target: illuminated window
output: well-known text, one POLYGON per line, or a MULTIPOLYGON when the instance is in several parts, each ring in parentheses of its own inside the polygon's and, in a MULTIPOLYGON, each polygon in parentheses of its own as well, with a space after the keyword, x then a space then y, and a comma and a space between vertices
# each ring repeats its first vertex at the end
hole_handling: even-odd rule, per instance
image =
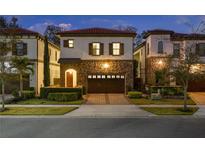
POLYGON ((96 78, 96 75, 93 75, 93 78, 96 78))
POLYGON ((120 55, 120 43, 114 43, 112 44, 113 46, 113 55, 120 55))
POLYGON ((101 75, 97 75, 97 78, 101 78, 101 75))
POLYGON ((88 75, 89 80, 91 77, 92 79, 92 75, 88 75))
POLYGON ((102 79, 106 78, 105 77, 105 75, 102 75, 102 79))
POLYGON ((116 78, 120 78, 120 75, 117 75, 116 78))
POLYGON ((68 40, 68 48, 74 48, 74 40, 68 40))
POLYGON ((92 54, 95 55, 100 55, 100 43, 92 43, 92 48, 93 50, 92 54))
POLYGON ((111 75, 107 75, 107 78, 111 78, 111 75))
POLYGON ((112 78, 115 78, 115 75, 112 75, 112 78))
POLYGON ((124 75, 121 75, 121 79, 124 79, 124 75))

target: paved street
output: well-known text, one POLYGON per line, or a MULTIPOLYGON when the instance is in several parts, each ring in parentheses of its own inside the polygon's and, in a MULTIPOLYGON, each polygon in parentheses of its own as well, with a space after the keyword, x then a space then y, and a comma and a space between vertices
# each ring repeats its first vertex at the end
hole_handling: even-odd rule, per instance
POLYGON ((83 137, 81 138, 90 137, 115 137, 153 137, 205 137, 205 118, 199 118, 185 117, 187 118, 179 117, 151 117, 147 118, 86 118, 0 118, 0 137, 59 137, 63 138, 68 137, 83 137))

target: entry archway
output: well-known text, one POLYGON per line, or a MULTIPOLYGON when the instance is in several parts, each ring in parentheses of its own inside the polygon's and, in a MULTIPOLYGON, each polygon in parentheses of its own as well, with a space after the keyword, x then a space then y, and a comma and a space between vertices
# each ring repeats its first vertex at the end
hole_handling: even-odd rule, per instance
POLYGON ((77 71, 73 69, 69 69, 65 71, 65 87, 76 87, 77 85, 77 71))

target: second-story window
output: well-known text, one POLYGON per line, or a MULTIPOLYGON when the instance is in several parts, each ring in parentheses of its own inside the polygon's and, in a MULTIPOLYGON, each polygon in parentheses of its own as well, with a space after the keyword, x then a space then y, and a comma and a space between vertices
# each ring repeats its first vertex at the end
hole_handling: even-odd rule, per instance
POLYGON ((100 55, 100 43, 92 43, 92 54, 95 55, 100 55))
POLYGON ((124 55, 124 44, 122 43, 110 43, 109 46, 109 54, 112 55, 116 56, 123 55, 124 55))
POLYGON ((113 48, 113 55, 120 55, 120 43, 114 43, 112 44, 113 48))
POLYGON ((23 56, 23 55, 27 55, 27 43, 20 42, 16 42, 18 43, 12 45, 12 55, 23 56))
POLYGON ((58 54, 56 50, 55 52, 55 61, 59 60, 58 59, 58 54))
POLYGON ((196 44, 196 53, 199 55, 197 56, 204 57, 205 57, 205 43, 198 43, 200 44, 196 44))
POLYGON ((180 56, 180 44, 178 43, 174 43, 173 46, 173 55, 176 59, 177 58, 180 56))
POLYGON ((74 40, 72 39, 67 39, 69 40, 64 40, 63 42, 63 46, 69 48, 74 48, 74 40))
POLYGON ((159 41, 158 44, 158 52, 159 54, 163 54, 163 41, 159 41))
POLYGON ((149 49, 150 51, 149 43, 147 43, 147 55, 149 55, 149 49))

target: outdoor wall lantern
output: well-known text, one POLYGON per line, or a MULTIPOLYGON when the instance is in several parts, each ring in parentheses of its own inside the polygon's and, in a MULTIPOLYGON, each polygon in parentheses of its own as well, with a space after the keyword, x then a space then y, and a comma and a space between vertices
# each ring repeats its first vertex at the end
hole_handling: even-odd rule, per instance
POLYGON ((111 66, 107 63, 105 63, 101 66, 105 69, 107 69, 111 66))

